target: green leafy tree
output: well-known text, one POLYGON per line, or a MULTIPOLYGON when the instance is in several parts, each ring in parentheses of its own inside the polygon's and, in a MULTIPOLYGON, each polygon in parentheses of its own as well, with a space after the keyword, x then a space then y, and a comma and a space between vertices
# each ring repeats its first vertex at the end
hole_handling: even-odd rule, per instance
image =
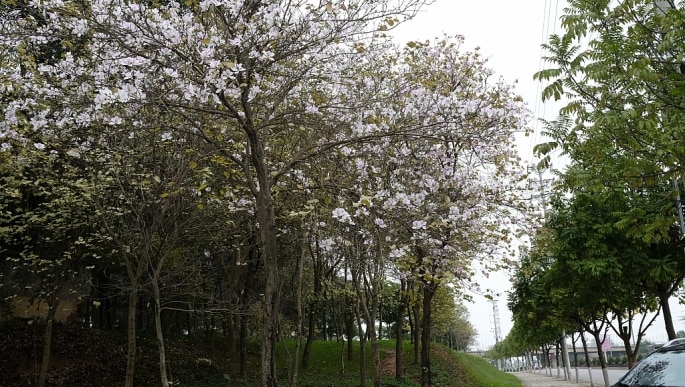
MULTIPOLYGON (((657 296, 663 312, 669 337, 675 337, 668 301, 681 285, 684 268, 682 251, 678 251, 680 236, 676 226, 676 190, 669 182, 681 180, 683 170, 683 145, 677 139, 682 137, 683 124, 683 64, 682 29, 675 27, 683 21, 684 13, 674 2, 645 0, 616 3, 597 0, 572 0, 562 16, 563 32, 552 36, 544 47, 550 67, 535 74, 536 78, 548 83, 543 93, 543 99, 566 99, 558 119, 547 123, 545 130, 551 141, 537 146, 537 151, 548 156, 543 162, 549 161, 551 150, 560 149, 570 158, 570 165, 563 175, 563 189, 573 195, 597 196, 597 204, 619 201, 624 207, 612 211, 603 229, 611 231, 616 239, 637 246, 635 251, 623 253, 620 270, 638 286, 637 295, 646 292, 650 297, 657 296), (650 268, 644 271, 645 261, 650 268)), ((596 263, 595 270, 604 270, 609 261, 596 263)))
MULTIPOLYGON (((552 35, 544 46, 547 53, 545 59, 550 67, 537 73, 535 78, 548 83, 543 92, 543 99, 565 99, 566 103, 557 120, 547 123, 546 127, 550 142, 537 146, 537 151, 546 154, 555 149, 562 149, 582 173, 583 187, 594 189, 618 180, 633 188, 649 188, 682 177, 685 149, 679 140, 683 135, 683 94, 685 78, 681 72, 683 55, 682 29, 677 27, 685 19, 685 14, 671 2, 657 2, 661 5, 670 4, 666 12, 660 11, 652 0, 627 1, 618 3, 601 0, 571 0, 562 17, 562 33, 552 35)), ((648 242, 668 239, 672 222, 668 213, 653 217, 647 221, 635 222, 637 212, 625 213, 622 222, 628 234, 640 235, 648 242)), ((674 202, 673 192, 661 191, 664 201, 674 202)))
POLYGON ((0 240, 2 244, 2 294, 13 303, 20 304, 22 299, 39 310, 45 309, 47 313, 36 315, 44 321, 43 352, 38 385, 45 386, 51 351, 52 331, 58 306, 61 302, 78 305, 87 293, 90 271, 101 257, 102 251, 98 246, 99 238, 94 216, 94 208, 90 199, 90 183, 80 161, 72 156, 56 139, 36 136, 33 144, 25 148, 15 148, 10 161, 4 165, 0 177, 3 188, 0 192, 0 205, 3 215, 0 219, 0 240), (47 153, 44 148, 51 149, 47 153))

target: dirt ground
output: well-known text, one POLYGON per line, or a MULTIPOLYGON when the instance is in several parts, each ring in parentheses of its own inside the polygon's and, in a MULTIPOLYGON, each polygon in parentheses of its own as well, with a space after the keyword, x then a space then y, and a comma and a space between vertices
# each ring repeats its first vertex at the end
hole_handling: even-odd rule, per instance
POLYGON ((381 365, 381 373, 384 375, 395 375, 396 365, 396 355, 394 351, 387 351, 381 365))

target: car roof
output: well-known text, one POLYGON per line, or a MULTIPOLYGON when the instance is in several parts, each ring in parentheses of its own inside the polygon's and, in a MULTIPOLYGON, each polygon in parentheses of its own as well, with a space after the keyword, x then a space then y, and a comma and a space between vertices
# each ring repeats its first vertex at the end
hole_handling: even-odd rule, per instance
POLYGON ((662 346, 657 349, 656 351, 661 352, 673 350, 685 349, 685 338, 678 338, 671 340, 666 343, 662 346))

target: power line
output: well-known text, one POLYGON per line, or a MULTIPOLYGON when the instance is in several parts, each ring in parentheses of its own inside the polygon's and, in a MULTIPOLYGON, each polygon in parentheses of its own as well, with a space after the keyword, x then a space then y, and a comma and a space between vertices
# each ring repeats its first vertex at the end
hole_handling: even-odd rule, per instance
MULTIPOLYGON (((538 71, 542 71, 544 64, 543 57, 545 53, 543 46, 547 41, 549 36, 556 33, 557 22, 559 9, 559 0, 545 0, 542 18, 542 25, 540 41, 540 49, 538 71)), ((546 115, 546 102, 543 102, 541 98, 543 86, 542 82, 538 82, 536 91, 534 109, 534 117, 535 121, 533 127, 533 133, 530 139, 528 159, 530 161, 533 157, 533 148, 541 139, 540 119, 546 115)))

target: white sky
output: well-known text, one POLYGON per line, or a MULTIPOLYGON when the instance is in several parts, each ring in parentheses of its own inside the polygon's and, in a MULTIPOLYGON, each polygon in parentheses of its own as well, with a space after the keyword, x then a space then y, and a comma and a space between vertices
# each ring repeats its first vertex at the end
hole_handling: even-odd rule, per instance
MULTIPOLYGON (((492 0, 487 2, 468 0, 437 0, 414 19, 399 26, 392 33, 400 43, 412 40, 423 40, 450 35, 461 35, 465 37, 465 50, 480 47, 481 54, 489 59, 489 67, 511 84, 516 83, 516 90, 527 103, 534 117, 529 125, 537 133, 519 142, 521 158, 528 163, 533 161, 532 146, 540 140, 538 118, 554 119, 560 105, 540 102, 541 85, 533 80, 533 74, 543 68, 545 64, 541 61, 541 44, 546 41, 548 35, 559 32, 558 20, 566 4, 565 0, 492 0)), ((467 303, 471 322, 478 331, 477 348, 488 349, 495 343, 494 330, 493 304, 480 295, 474 294, 474 303, 467 303)), ((483 288, 490 288, 503 293, 498 302, 500 332, 503 339, 512 327, 511 314, 507 307, 506 291, 510 289, 508 273, 499 272, 482 279, 483 288)), ((661 315, 649 330, 645 338, 658 342, 666 341, 666 335, 661 315)), ((671 304, 676 331, 685 329, 685 322, 681 321, 685 311, 685 307, 672 300, 671 304)))

